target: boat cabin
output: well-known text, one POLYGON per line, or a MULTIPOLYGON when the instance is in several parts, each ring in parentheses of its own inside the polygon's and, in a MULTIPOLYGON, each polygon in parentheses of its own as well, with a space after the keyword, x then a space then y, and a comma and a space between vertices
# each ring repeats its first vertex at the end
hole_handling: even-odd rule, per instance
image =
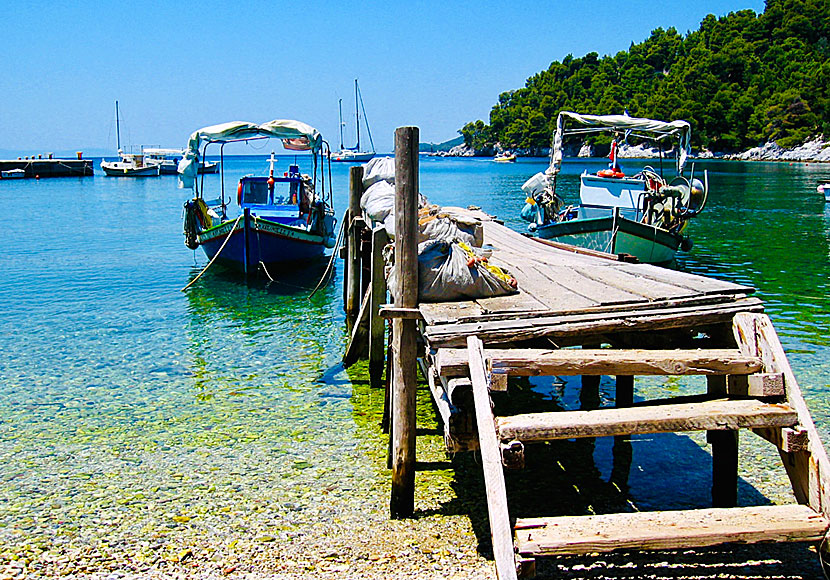
POLYGON ((300 174, 298 165, 291 165, 282 177, 276 176, 245 176, 240 180, 238 188, 238 203, 242 209, 249 209, 253 216, 260 217, 288 225, 305 225, 307 221, 311 203, 313 187, 309 178, 300 174))

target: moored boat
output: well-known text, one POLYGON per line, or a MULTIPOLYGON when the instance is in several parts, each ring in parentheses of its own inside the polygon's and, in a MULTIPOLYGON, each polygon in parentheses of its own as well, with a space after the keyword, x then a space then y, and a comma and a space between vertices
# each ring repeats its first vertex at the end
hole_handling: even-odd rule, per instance
POLYGON ((686 251, 691 248, 691 240, 683 234, 689 220, 703 211, 708 194, 708 178, 705 171, 703 181, 694 178, 694 167, 689 178, 682 175, 690 150, 691 128, 688 122, 680 120, 666 122, 620 115, 599 116, 578 114, 564 111, 559 114, 551 152, 551 162, 547 170, 532 177, 521 187, 528 196, 521 216, 532 224, 528 227, 535 236, 609 253, 630 255, 646 263, 664 263, 673 260, 678 249, 686 251), (643 140, 659 142, 662 138, 676 139, 677 153, 675 175, 669 179, 649 165, 629 177, 619 167, 616 137, 611 145, 610 166, 593 174, 586 171, 580 176, 580 204, 563 208, 564 202, 556 190, 557 176, 561 169, 563 139, 568 135, 607 132, 626 137, 632 135, 643 140), (573 128, 568 128, 569 123, 578 125, 573 128))
POLYGON ((184 241, 191 250, 201 246, 208 258, 247 275, 262 271, 270 278, 269 270, 288 263, 304 264, 324 254, 325 249, 333 247, 336 220, 331 205, 332 193, 330 180, 326 181, 325 162, 329 161, 328 145, 316 129, 298 121, 277 120, 259 125, 237 122, 203 128, 193 133, 179 169, 182 186, 195 189, 195 197, 185 204, 184 241), (269 174, 262 176, 245 175, 238 183, 236 204, 240 210, 237 216, 231 218, 227 213, 232 201, 224 196, 224 186, 219 199, 207 204, 196 178, 202 143, 201 157, 208 145, 270 137, 280 139, 288 151, 310 151, 312 155, 312 175, 301 174, 297 164, 292 164, 281 176, 274 172, 275 156, 271 153, 269 174))
POLYGON ((0 178, 5 179, 17 179, 24 178, 26 173, 24 169, 12 169, 0 171, 0 178))
POLYGON ((818 192, 823 194, 827 203, 830 203, 830 179, 825 179, 820 181, 819 185, 817 187, 818 192))
POLYGON ((157 176, 161 174, 161 167, 156 163, 147 163, 144 153, 138 154, 126 153, 121 149, 120 132, 120 118, 119 114, 118 101, 115 102, 116 118, 117 152, 119 157, 118 161, 110 161, 102 160, 100 166, 107 176, 130 177, 140 177, 157 176))

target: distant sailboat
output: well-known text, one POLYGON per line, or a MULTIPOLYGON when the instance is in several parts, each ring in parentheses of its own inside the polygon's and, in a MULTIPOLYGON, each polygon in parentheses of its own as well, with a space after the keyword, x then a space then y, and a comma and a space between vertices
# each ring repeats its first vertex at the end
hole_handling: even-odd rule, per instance
POLYGON ((101 165, 102 170, 109 176, 126 177, 135 177, 160 176, 160 166, 156 164, 147 164, 143 154, 124 153, 121 147, 120 134, 120 119, 119 114, 118 101, 115 101, 116 119, 117 149, 119 160, 114 162, 102 160, 101 165))
POLYGON ((343 140, 343 130, 344 124, 342 114, 342 99, 339 99, 340 127, 340 150, 336 152, 332 153, 331 161, 342 162, 364 162, 373 158, 376 154, 370 130, 357 80, 355 78, 355 108, 356 130, 356 143, 355 147, 351 148, 344 147, 343 140), (363 110, 363 115, 371 147, 371 151, 361 151, 360 138, 360 111, 363 110))

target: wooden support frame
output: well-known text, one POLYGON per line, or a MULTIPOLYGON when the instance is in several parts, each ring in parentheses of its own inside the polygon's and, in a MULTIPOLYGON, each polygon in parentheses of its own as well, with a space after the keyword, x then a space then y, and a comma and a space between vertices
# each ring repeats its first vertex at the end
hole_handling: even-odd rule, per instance
MULTIPOLYGON (((658 350, 624 349, 486 349, 490 372, 515 376, 588 375, 746 375, 754 373, 764 367, 760 357, 743 353, 736 349, 658 350)), ((436 365, 440 374, 445 375, 463 374, 466 370, 463 349, 441 348, 436 353, 436 365)))
POLYGON ((388 242, 388 236, 384 226, 376 226, 372 232, 371 261, 370 315, 369 328, 369 367, 370 381, 373 386, 380 384, 384 367, 385 325, 385 319, 380 316, 380 306, 386 302, 387 286, 384 271, 385 265, 383 257, 383 250, 388 242))
POLYGON ((472 384, 486 490, 489 520, 498 580, 508 580, 517 579, 517 574, 512 532, 507 504, 506 489, 502 465, 502 456, 494 425, 494 419, 487 383, 485 362, 482 343, 476 336, 468 337, 469 367, 472 384))
MULTIPOLYGON (((798 419, 798 430, 806 433, 806 448, 799 451, 787 451, 779 445, 779 452, 791 483, 795 497, 799 503, 808 505, 816 511, 830 518, 830 463, 809 412, 808 408, 771 321, 767 315, 754 313, 739 313, 734 317, 732 327, 735 339, 741 350, 761 357, 768 372, 779 372, 783 375, 787 402, 796 411, 798 419)), ((782 434, 766 431, 765 438, 777 441, 782 434)))
POLYGON ((360 201, 363 191, 362 179, 363 175, 363 166, 351 166, 349 175, 350 179, 348 221, 344 226, 346 230, 346 239, 347 255, 345 273, 345 310, 349 324, 353 325, 358 313, 359 307, 361 281, 360 250, 360 232, 356 219, 360 218, 362 223, 362 214, 360 206, 360 201))

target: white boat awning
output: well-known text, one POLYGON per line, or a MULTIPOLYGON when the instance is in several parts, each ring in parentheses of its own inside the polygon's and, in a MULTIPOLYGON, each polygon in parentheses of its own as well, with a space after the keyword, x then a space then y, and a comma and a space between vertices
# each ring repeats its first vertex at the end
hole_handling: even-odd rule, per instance
POLYGON ((556 175, 561 168, 562 156, 562 145, 563 137, 568 134, 592 131, 639 131, 647 134, 643 136, 656 140, 669 136, 677 139, 679 152, 678 159, 678 173, 682 170, 690 153, 691 127, 687 121, 679 120, 668 122, 643 118, 631 117, 627 115, 583 115, 567 111, 561 111, 558 116, 551 154, 551 163, 546 173, 550 175, 556 175), (571 121, 588 128, 566 130, 566 121, 571 121))
POLYGON ((180 187, 190 188, 194 187, 198 164, 199 148, 202 143, 225 142, 238 141, 261 137, 273 137, 282 140, 284 148, 296 151, 302 151, 309 150, 316 153, 322 145, 323 140, 319 131, 309 125, 298 121, 283 119, 278 119, 262 124, 256 124, 245 122, 231 122, 206 127, 193 132, 190 137, 183 158, 179 163, 180 187))

